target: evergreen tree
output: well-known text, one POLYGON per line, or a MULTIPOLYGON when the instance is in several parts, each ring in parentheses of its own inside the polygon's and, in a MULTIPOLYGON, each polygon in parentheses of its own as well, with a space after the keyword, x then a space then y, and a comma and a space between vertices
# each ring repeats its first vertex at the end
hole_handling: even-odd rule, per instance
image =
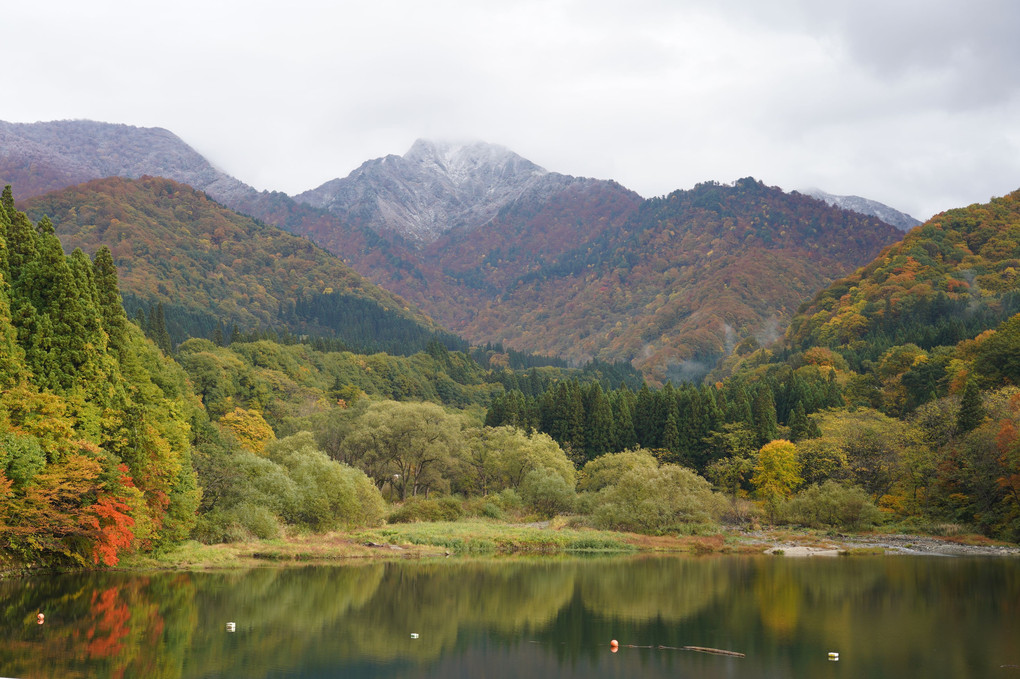
POLYGON ((752 424, 753 420, 751 402, 744 384, 738 383, 731 398, 728 399, 728 407, 726 415, 726 421, 730 423, 737 423, 752 424))
POLYGON ((824 406, 831 408, 843 407, 845 403, 842 391, 835 377, 835 370, 830 370, 827 381, 824 402, 824 406))
POLYGON ((581 464, 585 453, 587 434, 585 430, 586 421, 581 388, 577 381, 573 380, 567 384, 566 412, 568 432, 567 444, 575 464, 581 464))
POLYGON ((614 425, 612 408, 599 383, 594 381, 588 388, 584 398, 585 430, 585 448, 586 456, 589 460, 612 451, 614 440, 614 425))
POLYGON ((776 413, 772 391, 767 384, 760 384, 756 391, 752 408, 752 419, 754 428, 758 437, 759 445, 763 445, 775 439, 778 434, 776 413))
POLYGON ((970 378, 967 382, 962 396, 960 410, 957 418, 957 432, 963 434, 973 430, 983 422, 985 414, 980 391, 975 380, 970 378))
POLYGON ((624 387, 614 393, 611 401, 614 421, 614 443, 613 448, 615 453, 637 447, 637 439, 633 419, 633 404, 634 394, 624 387))
POLYGON ((166 327, 165 312, 164 307, 162 302, 158 302, 155 306, 150 306, 149 313, 144 326, 145 334, 166 354, 170 354, 172 350, 172 342, 166 327))
POLYGON ((809 421, 801 401, 797 401, 791 414, 789 420, 789 425, 791 432, 791 441, 796 442, 809 438, 811 433, 809 421))
POLYGON ((641 389, 637 392, 633 418, 633 422, 638 444, 643 447, 649 448, 656 447, 658 443, 656 435, 656 424, 655 419, 656 415, 655 398, 646 384, 642 384, 641 389))
POLYGON ((681 437, 678 424, 678 416, 675 410, 668 415, 663 428, 661 447, 669 452, 667 461, 671 463, 676 463, 680 461, 681 445, 681 437))
POLYGON ((119 355, 123 357, 126 346, 126 330, 127 318, 123 306, 118 284, 117 270, 114 264, 111 252, 108 247, 104 246, 97 251, 93 263, 93 273, 98 307, 102 318, 103 326, 107 334, 109 347, 119 355))

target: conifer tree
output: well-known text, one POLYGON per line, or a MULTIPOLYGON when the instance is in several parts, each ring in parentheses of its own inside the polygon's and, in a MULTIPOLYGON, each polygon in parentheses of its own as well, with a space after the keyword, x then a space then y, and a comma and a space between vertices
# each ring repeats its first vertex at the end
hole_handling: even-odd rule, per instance
POLYGON ((97 302, 103 325, 108 337, 108 346, 120 356, 124 355, 126 340, 125 336, 127 319, 123 306, 118 284, 118 276, 109 247, 103 246, 97 251, 93 263, 93 276, 95 284, 97 302))
POLYGON ((824 402, 825 407, 833 408, 845 406, 845 404, 841 389, 835 377, 835 371, 831 370, 827 380, 824 402))
POLYGON ((732 397, 728 403, 728 408, 726 416, 726 421, 732 423, 739 423, 752 424, 753 420, 751 406, 751 401, 743 384, 738 384, 732 397))
POLYGON ((678 416, 676 410, 670 412, 664 424, 661 447, 670 453, 668 462, 675 463, 680 461, 681 443, 681 437, 678 424, 678 416))
POLYGON ((752 411, 752 418, 755 431, 758 437, 759 445, 764 445, 776 438, 778 433, 776 413, 772 391, 767 384, 761 384, 756 391, 752 411))
POLYGON ((586 422, 582 394, 580 385, 575 379, 567 384, 566 414, 567 418, 567 443, 576 464, 581 462, 586 449, 586 433, 585 428, 586 422))
POLYGON ((960 410, 957 419, 957 432, 963 434, 973 430, 983 422, 985 414, 980 391, 975 380, 971 377, 967 382, 962 396, 960 410))
POLYGON ((587 459, 591 459, 611 451, 614 441, 614 426, 613 415, 611 406, 598 382, 594 382, 589 386, 584 399, 585 429, 585 450, 587 459))
POLYGON ((614 451, 618 452, 637 447, 637 442, 633 419, 633 393, 624 387, 613 394, 611 401, 614 421, 614 451))
POLYGON ((810 437, 810 428, 809 421, 804 409, 802 401, 797 401, 789 418, 789 425, 791 432, 791 441, 796 442, 803 440, 810 437))

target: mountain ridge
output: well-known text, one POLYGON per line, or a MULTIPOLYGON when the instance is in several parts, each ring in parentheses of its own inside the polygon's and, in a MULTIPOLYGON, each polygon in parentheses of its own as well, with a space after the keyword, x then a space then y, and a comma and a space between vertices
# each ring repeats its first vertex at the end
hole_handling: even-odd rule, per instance
POLYGON ((385 346, 389 338, 371 336, 371 328, 358 328, 360 314, 395 335, 422 337, 421 348, 429 338, 452 340, 445 331, 398 296, 380 288, 308 240, 234 212, 211 200, 201 191, 166 178, 146 177, 135 179, 113 177, 96 180, 27 200, 26 213, 35 220, 49 216, 66 252, 79 248, 90 255, 104 245, 110 248, 126 301, 134 299, 139 307, 161 305, 176 312, 189 327, 178 330, 177 342, 187 335, 211 337, 214 325, 237 325, 246 330, 272 328, 327 337, 335 336, 353 346, 385 346), (343 315, 347 327, 337 326, 335 317, 343 315))
POLYGON ((368 226, 374 230, 395 232, 408 242, 420 245, 431 243, 452 228, 474 229, 489 222, 507 205, 528 196, 539 198, 551 195, 572 183, 598 181, 552 173, 502 146, 481 142, 459 143, 418 139, 403 156, 391 155, 367 161, 346 177, 331 180, 316 188, 293 196, 297 202, 327 210, 345 222, 368 226))
POLYGON ((892 225, 905 232, 921 224, 921 221, 909 215, 877 201, 854 195, 834 195, 817 188, 811 188, 800 191, 805 194, 823 201, 829 205, 876 217, 892 225))
MULTIPOLYGON (((671 365, 724 351, 728 332, 742 337, 784 322, 803 299, 834 278, 845 275, 903 234, 871 217, 827 206, 823 201, 742 180, 727 187, 715 181, 649 201, 613 181, 573 177, 550 172, 500 146, 478 142, 450 143, 418 140, 405 155, 368 160, 346 178, 334 180, 301 195, 314 204, 302 203, 280 192, 258 192, 236 180, 231 182, 191 150, 160 154, 154 172, 188 172, 219 193, 208 193, 213 200, 317 242, 374 282, 395 293, 473 343, 502 342, 510 348, 583 360, 630 360, 647 367, 654 379, 663 379, 671 365), (672 200, 684 203, 687 214, 665 214, 658 225, 639 222, 672 200), (712 283, 723 310, 714 311, 697 284, 699 278, 712 283), (591 292, 635 285, 633 293, 606 301, 591 292), (765 191, 753 215, 727 192, 748 200, 765 191), (826 229, 803 229, 804 225, 837 224, 842 242, 836 243, 826 229), (847 224, 861 229, 862 249, 853 244, 858 235, 847 224), (803 242, 791 242, 786 232, 799 234, 803 242), (776 289, 762 297, 763 287, 776 289)), ((120 168, 137 172, 143 159, 132 165, 123 158, 138 156, 151 136, 161 145, 180 142, 169 133, 112 125, 104 133, 136 135, 121 151, 120 168)), ((0 180, 11 158, 0 143, 0 180)), ((80 135, 98 124, 88 123, 80 135)))

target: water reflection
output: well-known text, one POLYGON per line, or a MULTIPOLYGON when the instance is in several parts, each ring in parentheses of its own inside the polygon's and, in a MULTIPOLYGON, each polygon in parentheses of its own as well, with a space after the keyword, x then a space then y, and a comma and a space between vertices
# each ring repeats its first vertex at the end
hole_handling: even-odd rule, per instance
POLYGON ((641 558, 601 559, 398 562, 335 567, 272 568, 212 573, 107 574, 42 577, 0 583, 0 675, 15 677, 259 677, 368 676, 676 676, 809 676, 821 672, 873 677, 985 677, 1004 664, 1020 664, 1020 565, 1015 561, 883 557, 842 559, 726 558, 641 558), (706 646, 746 652, 747 659, 718 658, 658 647, 706 646), (826 666, 829 649, 841 652, 839 667, 826 666), (616 637, 625 647, 610 655, 608 641, 616 637), (46 624, 35 624, 39 611, 46 613, 46 624), (226 622, 236 621, 236 632, 227 632, 226 622))

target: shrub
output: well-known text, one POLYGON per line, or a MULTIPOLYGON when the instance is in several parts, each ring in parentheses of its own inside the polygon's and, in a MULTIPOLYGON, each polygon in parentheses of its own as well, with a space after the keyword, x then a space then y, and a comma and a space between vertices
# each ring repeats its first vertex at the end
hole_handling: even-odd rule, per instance
POLYGON ((572 510, 575 497, 574 486, 554 470, 546 469, 535 469, 528 473, 521 484, 521 496, 526 506, 541 516, 550 517, 560 513, 566 513, 572 510))
POLYGON ((648 451, 643 449, 638 449, 615 453, 602 455, 586 463, 582 472, 582 479, 578 485, 579 490, 595 492, 614 484, 626 473, 635 469, 654 469, 658 467, 657 459, 648 451))
POLYGON ((404 523, 450 521, 456 521, 464 514, 461 505, 455 498, 449 496, 438 499, 416 496, 407 499, 404 503, 392 511, 387 519, 389 523, 404 523))
POLYGON ((832 527, 854 530, 877 523, 881 514, 864 490, 855 486, 844 486, 834 481, 830 480, 820 485, 812 485, 787 502, 783 510, 784 517, 789 522, 812 527, 832 527))
POLYGON ((712 491, 709 483, 691 470, 670 464, 657 468, 640 467, 628 471, 614 484, 600 491, 598 504, 593 515, 595 525, 602 528, 627 530, 645 533, 659 533, 684 530, 685 524, 699 524, 712 522, 724 512, 727 504, 722 496, 712 491))

